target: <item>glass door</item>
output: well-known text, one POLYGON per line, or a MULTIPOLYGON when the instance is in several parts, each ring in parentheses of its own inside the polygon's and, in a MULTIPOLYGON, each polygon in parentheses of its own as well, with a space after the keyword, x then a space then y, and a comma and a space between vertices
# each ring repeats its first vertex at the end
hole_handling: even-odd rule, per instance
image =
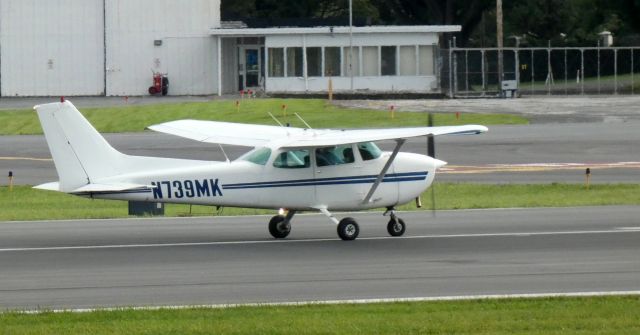
POLYGON ((256 88, 260 86, 261 68, 261 62, 259 48, 245 48, 244 51, 245 71, 244 76, 244 84, 243 82, 245 88, 256 88))

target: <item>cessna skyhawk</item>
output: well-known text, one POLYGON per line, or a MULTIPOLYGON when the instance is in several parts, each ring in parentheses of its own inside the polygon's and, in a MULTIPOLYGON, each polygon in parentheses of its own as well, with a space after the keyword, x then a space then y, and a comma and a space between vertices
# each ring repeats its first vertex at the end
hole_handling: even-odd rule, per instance
POLYGON ((59 181, 36 186, 40 189, 53 190, 90 198, 272 209, 286 209, 286 215, 276 215, 269 221, 269 231, 274 238, 284 238, 289 235, 294 214, 301 211, 319 211, 336 224, 339 237, 344 240, 355 240, 359 233, 359 226, 353 218, 347 217, 338 220, 331 211, 354 211, 385 207, 390 217, 387 227, 390 236, 401 236, 405 231, 407 225, 395 213, 396 206, 412 201, 421 195, 433 182, 436 170, 447 163, 425 155, 400 152, 402 145, 410 138, 451 134, 477 134, 487 131, 486 127, 478 125, 347 130, 339 129, 318 129, 246 124, 213 121, 181 120, 152 125, 149 129, 202 142, 251 147, 250 151, 233 161, 211 161, 135 156, 124 154, 111 147, 69 100, 35 106, 59 176, 59 181), (395 140, 395 148, 390 152, 381 152, 374 141, 395 140))

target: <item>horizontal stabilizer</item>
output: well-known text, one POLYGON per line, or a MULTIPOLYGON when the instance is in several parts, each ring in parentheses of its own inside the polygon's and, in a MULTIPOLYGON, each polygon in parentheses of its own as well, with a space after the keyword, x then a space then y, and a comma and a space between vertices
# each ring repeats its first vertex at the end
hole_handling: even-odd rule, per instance
POLYGON ((107 184, 101 183, 91 183, 83 186, 72 191, 69 193, 89 193, 112 192, 138 190, 152 189, 154 187, 150 185, 133 184, 129 183, 111 183, 107 184))
POLYGON ((48 182, 50 183, 46 183, 38 185, 33 187, 35 189, 47 190, 52 191, 61 191, 59 182, 48 182))

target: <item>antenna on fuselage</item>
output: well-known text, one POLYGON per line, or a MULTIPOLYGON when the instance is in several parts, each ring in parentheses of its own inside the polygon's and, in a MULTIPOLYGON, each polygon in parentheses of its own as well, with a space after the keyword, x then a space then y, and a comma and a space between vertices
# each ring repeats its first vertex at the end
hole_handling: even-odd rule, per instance
POLYGON ((281 127, 285 127, 284 126, 271 112, 268 112, 268 113, 276 123, 280 125, 281 127))
POLYGON ((308 129, 313 129, 299 114, 295 113, 293 114, 297 117, 298 117, 299 120, 305 124, 305 127, 306 125, 308 129))

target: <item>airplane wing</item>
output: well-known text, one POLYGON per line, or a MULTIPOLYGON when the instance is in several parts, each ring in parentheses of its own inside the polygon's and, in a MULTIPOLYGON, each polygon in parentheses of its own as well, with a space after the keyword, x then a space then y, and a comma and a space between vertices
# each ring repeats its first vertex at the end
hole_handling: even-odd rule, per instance
POLYGON ((350 129, 346 130, 334 129, 308 129, 276 126, 243 124, 226 122, 190 120, 179 120, 150 126, 148 129, 204 142, 246 146, 268 146, 274 148, 297 148, 325 146, 385 140, 406 139, 420 136, 454 134, 462 135, 469 134, 479 134, 488 130, 485 126, 477 125, 430 127, 389 128, 375 129, 350 129))
POLYGON ((188 120, 178 120, 150 126, 146 128, 156 131, 186 138, 202 142, 221 144, 235 145, 256 147, 257 146, 263 146, 272 141, 278 139, 286 138, 293 135, 305 132, 305 129, 299 128, 275 126, 246 124, 214 121, 188 120))
POLYGON ((479 125, 465 125, 463 126, 420 127, 394 128, 372 129, 332 130, 318 130, 296 136, 278 141, 281 148, 297 148, 321 146, 333 146, 343 144, 388 140, 406 139, 416 137, 432 135, 434 136, 451 134, 456 135, 466 135, 479 134, 488 131, 487 127, 479 125))

